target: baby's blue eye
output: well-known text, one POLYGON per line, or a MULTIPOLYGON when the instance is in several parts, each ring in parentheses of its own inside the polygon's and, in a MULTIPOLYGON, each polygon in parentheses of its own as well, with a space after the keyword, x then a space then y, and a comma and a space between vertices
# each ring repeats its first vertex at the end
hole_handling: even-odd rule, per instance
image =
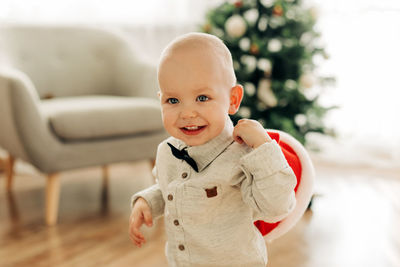
POLYGON ((208 97, 204 95, 201 95, 197 97, 197 101, 204 102, 210 99, 208 97))
POLYGON ((179 100, 176 98, 168 98, 167 101, 169 104, 175 104, 179 103, 179 100))

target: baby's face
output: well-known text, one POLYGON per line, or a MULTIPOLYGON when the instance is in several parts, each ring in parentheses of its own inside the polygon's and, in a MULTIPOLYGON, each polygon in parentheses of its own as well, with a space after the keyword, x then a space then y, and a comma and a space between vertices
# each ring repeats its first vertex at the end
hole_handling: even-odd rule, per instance
POLYGON ((224 79, 224 74, 220 69, 217 60, 209 57, 206 53, 196 53, 184 51, 176 51, 168 57, 167 57, 160 63, 158 76, 159 80, 163 123, 165 128, 170 135, 181 140, 190 146, 195 146, 202 145, 220 134, 224 128, 228 114, 231 113, 230 103, 231 89, 229 85, 224 79))

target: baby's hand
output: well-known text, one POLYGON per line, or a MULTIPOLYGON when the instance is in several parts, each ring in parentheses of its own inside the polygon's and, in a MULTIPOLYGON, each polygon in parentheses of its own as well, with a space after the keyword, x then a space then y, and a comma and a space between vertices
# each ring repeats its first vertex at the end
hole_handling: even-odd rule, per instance
POLYGON ((271 142, 271 139, 263 127, 260 123, 254 120, 245 119, 241 119, 234 128, 233 135, 234 140, 241 144, 244 143, 253 148, 256 148, 261 145, 267 142, 271 142))
POLYGON ((152 225, 152 217, 150 208, 147 202, 147 201, 142 198, 138 198, 135 203, 132 210, 129 221, 129 233, 131 241, 136 245, 136 246, 141 247, 142 244, 146 242, 145 238, 144 237, 140 231, 140 228, 144 222, 147 226, 151 227, 152 225))

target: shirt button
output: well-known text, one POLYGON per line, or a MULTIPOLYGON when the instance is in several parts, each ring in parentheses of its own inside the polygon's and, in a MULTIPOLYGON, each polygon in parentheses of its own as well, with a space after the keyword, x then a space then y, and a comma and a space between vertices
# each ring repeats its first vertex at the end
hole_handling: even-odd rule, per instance
POLYGON ((178 220, 174 220, 174 225, 179 226, 179 221, 178 220))
POLYGON ((169 194, 167 198, 168 198, 169 201, 172 201, 173 199, 173 195, 169 194))
POLYGON ((188 177, 188 173, 187 172, 183 172, 185 173, 182 173, 182 178, 187 178, 188 177))
POLYGON ((183 251, 185 249, 184 244, 183 246, 182 244, 178 246, 179 250, 183 251))

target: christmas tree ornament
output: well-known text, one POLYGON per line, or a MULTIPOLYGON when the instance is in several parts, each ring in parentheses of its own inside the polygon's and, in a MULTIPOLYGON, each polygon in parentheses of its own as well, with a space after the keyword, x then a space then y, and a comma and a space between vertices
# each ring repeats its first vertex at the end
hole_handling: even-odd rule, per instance
POLYGON ((229 36, 233 37, 234 38, 239 38, 242 36, 243 36, 247 29, 247 25, 245 21, 242 16, 238 15, 234 15, 232 16, 226 20, 225 27, 225 29, 229 36))
POLYGON ((309 32, 306 32, 302 34, 300 38, 300 43, 304 46, 308 45, 309 43, 314 42, 313 44, 315 45, 314 39, 314 35, 313 34, 309 32))
POLYGON ((259 20, 258 25, 258 29, 262 32, 266 31, 268 26, 268 18, 266 16, 262 16, 259 20))
POLYGON ((257 67, 261 70, 265 72, 263 73, 269 74, 267 73, 271 73, 272 68, 272 64, 271 61, 265 58, 260 58, 257 63, 257 67))
POLYGON ((307 117, 303 114, 297 114, 294 119, 296 124, 296 125, 301 126, 302 126, 306 125, 307 121, 307 117))
POLYGON ((273 15, 278 16, 282 16, 283 14, 283 9, 281 5, 278 4, 274 6, 273 10, 272 14, 273 12, 273 15))
POLYGON ((236 8, 241 8, 243 6, 243 2, 241 1, 236 1, 235 0, 234 5, 236 8))
POLYGON ((240 47, 242 51, 246 52, 249 51, 251 43, 250 39, 246 37, 242 38, 241 38, 239 42, 239 47, 240 47))
POLYGON ((325 60, 326 59, 322 56, 324 55, 318 54, 314 55, 313 54, 312 61, 315 66, 316 65, 321 65, 325 60))
POLYGON ((246 66, 246 70, 249 72, 253 72, 256 68, 257 63, 257 59, 253 56, 247 55, 243 55, 241 58, 241 63, 246 66))
POLYGON ((251 116, 251 112, 250 108, 246 107, 240 107, 239 112, 238 110, 239 115, 243 118, 250 118, 251 116))
POLYGON ((252 44, 250 48, 250 50, 251 54, 256 55, 260 54, 259 53, 259 46, 256 44, 252 44))
POLYGON ((319 94, 320 93, 318 88, 314 86, 315 87, 305 88, 300 87, 300 89, 303 93, 306 100, 307 99, 309 101, 315 101, 319 94))
POLYGON ((255 94, 256 90, 256 88, 253 83, 247 82, 244 85, 244 89, 246 94, 249 96, 253 96, 255 94))
POLYGON ((273 53, 275 53, 279 52, 282 48, 282 42, 280 40, 276 39, 271 39, 268 43, 268 50, 273 53))
POLYGON ((291 90, 296 90, 297 88, 297 82, 291 79, 289 79, 285 81, 284 86, 284 87, 290 91, 291 90))
POLYGON ((209 23, 207 23, 203 25, 203 32, 210 33, 211 29, 211 24, 209 23))
POLYGON ((285 14, 286 18, 290 20, 294 20, 296 19, 296 15, 295 10, 291 9, 285 12, 287 13, 285 14))
POLYGON ((315 78, 313 74, 311 73, 304 73, 306 74, 302 74, 300 78, 300 85, 304 88, 312 88, 315 84, 315 78))
POLYGON ((275 28, 282 27, 285 23, 285 19, 282 17, 277 16, 273 16, 269 21, 269 26, 273 29, 277 29, 275 28))
POLYGON ((257 9, 256 8, 252 8, 245 12, 244 12, 243 16, 248 23, 252 26, 255 24, 259 16, 259 13, 257 9))
POLYGON ((260 2, 264 7, 269 8, 273 6, 274 2, 274 0, 261 0, 260 2))
POLYGON ((276 106, 278 102, 271 88, 271 81, 268 79, 261 79, 258 86, 257 91, 257 96, 259 100, 269 107, 274 107, 276 106))

